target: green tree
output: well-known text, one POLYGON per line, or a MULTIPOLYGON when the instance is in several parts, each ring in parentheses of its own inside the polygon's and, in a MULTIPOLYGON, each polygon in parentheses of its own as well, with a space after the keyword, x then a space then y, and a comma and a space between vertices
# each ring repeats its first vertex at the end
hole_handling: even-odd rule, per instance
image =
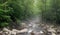
POLYGON ((19 27, 18 21, 17 23, 18 19, 21 20, 25 20, 29 18, 31 16, 32 12, 30 11, 30 7, 25 3, 29 3, 23 0, 4 0, 6 1, 0 0, 0 27, 4 27, 8 25, 9 26, 14 27, 14 25, 16 29, 18 25, 19 27))

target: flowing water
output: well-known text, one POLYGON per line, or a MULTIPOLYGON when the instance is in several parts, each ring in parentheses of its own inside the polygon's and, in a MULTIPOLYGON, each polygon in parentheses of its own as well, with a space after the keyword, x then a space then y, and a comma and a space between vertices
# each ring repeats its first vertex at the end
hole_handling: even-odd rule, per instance
POLYGON ((33 20, 29 20, 27 27, 28 31, 28 34, 26 35, 31 35, 31 31, 32 32, 36 35, 38 35, 39 32, 39 35, 44 32, 43 31, 43 30, 40 26, 40 22, 41 22, 38 16, 37 18, 33 18, 33 20))

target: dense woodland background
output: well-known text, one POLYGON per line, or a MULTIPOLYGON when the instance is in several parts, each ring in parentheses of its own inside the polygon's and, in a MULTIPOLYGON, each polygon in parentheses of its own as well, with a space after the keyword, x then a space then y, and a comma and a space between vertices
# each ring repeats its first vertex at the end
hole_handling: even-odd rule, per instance
POLYGON ((6 27, 9 26, 9 27, 13 27, 13 25, 17 27, 16 28, 21 25, 20 23, 21 21, 29 19, 35 16, 41 15, 39 16, 41 16, 43 21, 51 22, 55 22, 55 24, 60 24, 60 0, 0 0, 0 28, 6 27))

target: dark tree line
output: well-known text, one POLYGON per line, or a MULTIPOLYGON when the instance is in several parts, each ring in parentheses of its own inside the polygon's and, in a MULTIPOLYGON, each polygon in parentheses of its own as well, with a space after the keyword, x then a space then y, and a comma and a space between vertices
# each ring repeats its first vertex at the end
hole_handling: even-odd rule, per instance
POLYGON ((44 2, 45 6, 46 7, 42 6, 45 8, 42 8, 42 14, 43 18, 42 16, 43 20, 51 22, 54 22, 58 24, 60 23, 60 0, 45 0, 45 4, 44 2), (45 10, 44 11, 44 9, 45 9, 45 10))

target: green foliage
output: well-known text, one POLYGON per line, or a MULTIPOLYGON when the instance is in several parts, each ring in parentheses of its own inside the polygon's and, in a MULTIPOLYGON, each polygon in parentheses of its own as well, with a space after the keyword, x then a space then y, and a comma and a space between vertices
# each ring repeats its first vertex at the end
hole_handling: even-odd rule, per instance
POLYGON ((23 20, 25 20, 31 18, 32 16, 41 15, 42 13, 42 18, 45 20, 55 22, 55 21, 60 22, 60 0, 0 0, 0 27, 10 26, 9 25, 9 24, 14 25, 12 24, 18 25, 16 24, 21 23, 17 21, 23 20), (18 20, 18 19, 19 19, 20 20, 18 20))
POLYGON ((10 7, 9 9, 7 3, 9 2, 4 1, 4 2, 1 0, 0 0, 1 4, 0 2, 0 27, 4 27, 7 26, 10 20, 10 16, 8 14, 10 11, 10 7))
POLYGON ((13 21, 16 25, 16 23, 18 19, 22 20, 26 20, 27 19, 31 16, 31 12, 28 11, 30 11, 28 7, 28 5, 27 7, 25 3, 28 3, 23 1, 24 0, 4 0, 6 1, 0 0, 0 27, 10 26, 8 25, 11 24, 11 26, 13 21))
POLYGON ((42 8, 42 16, 43 20, 54 22, 60 23, 60 4, 59 0, 46 0, 44 4, 45 4, 42 8), (44 8, 43 9, 43 7, 44 7, 44 8))

